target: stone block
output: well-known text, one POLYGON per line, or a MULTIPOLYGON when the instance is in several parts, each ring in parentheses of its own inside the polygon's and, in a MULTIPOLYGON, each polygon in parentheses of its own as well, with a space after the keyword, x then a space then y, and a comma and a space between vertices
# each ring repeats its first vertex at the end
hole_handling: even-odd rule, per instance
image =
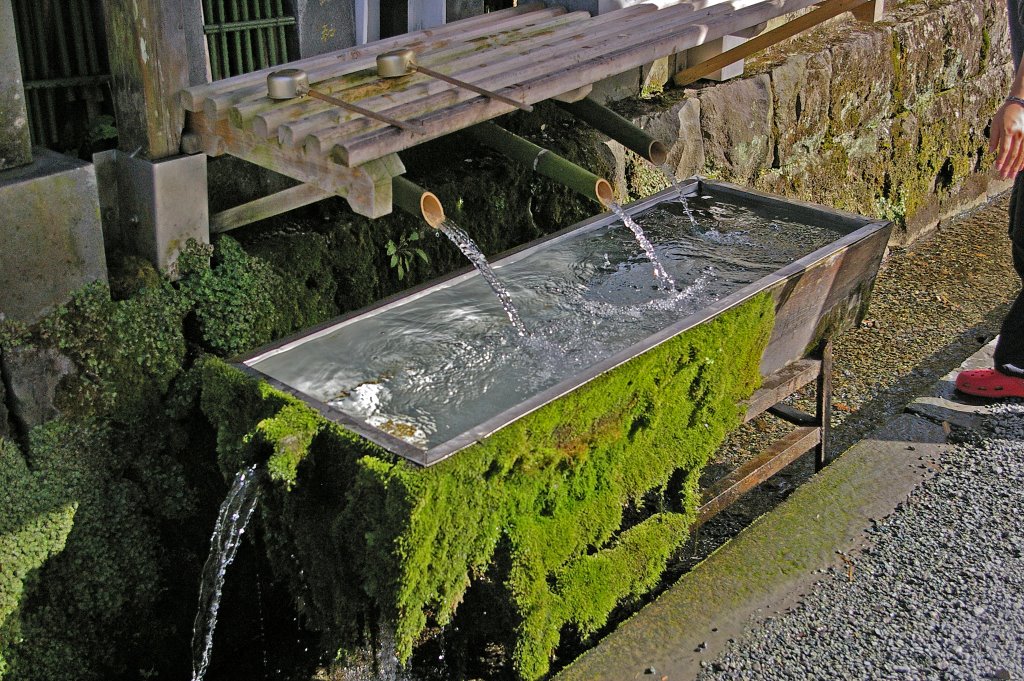
POLYGON ((832 80, 830 90, 831 131, 836 135, 847 133, 858 135, 871 131, 872 125, 894 114, 893 97, 895 77, 895 68, 892 56, 892 38, 887 31, 869 27, 860 29, 852 28, 837 36, 840 43, 832 46, 832 80))
POLYGON ((642 68, 634 68, 620 74, 603 79, 593 84, 593 88, 590 97, 599 103, 606 103, 636 96, 640 91, 642 72, 642 68))
POLYGON ((0 81, 0 171, 31 163, 32 159, 30 133, 23 86, 21 78, 21 67, 16 39, 14 17, 10 0, 0 0, 0 68, 5 75, 0 81))
POLYGON ((101 181, 100 192, 107 241, 109 248, 145 257, 160 270, 173 275, 177 257, 189 238, 209 244, 209 212, 207 196, 206 155, 180 156, 151 161, 115 151, 95 154, 94 161, 101 181))
POLYGON ((700 90, 700 116, 706 165, 709 171, 725 179, 742 184, 750 184, 763 169, 771 167, 773 159, 773 136, 772 131, 773 105, 770 78, 766 73, 700 90))
POLYGON ((66 302, 73 291, 90 282, 106 279, 107 274, 95 173, 93 165, 37 147, 31 164, 0 172, 0 204, 4 211, 2 232, 4 246, 0 251, 0 311, 11 318, 27 322, 35 321, 52 309, 66 302))
POLYGON ((830 83, 832 76, 831 56, 829 52, 824 51, 816 53, 795 55, 771 70, 774 105, 774 127, 778 135, 775 146, 775 165, 780 168, 805 161, 802 157, 813 154, 817 154, 828 132, 830 96, 830 83))
POLYGON ((696 98, 688 97, 674 104, 671 108, 639 116, 633 122, 648 133, 665 144, 669 149, 667 163, 679 180, 702 172, 705 160, 700 125, 700 101, 696 98))
POLYGON ((70 358, 51 348, 43 349, 27 346, 7 350, 3 356, 4 374, 7 378, 9 391, 7 402, 12 417, 24 432, 57 417, 60 413, 56 404, 58 390, 63 379, 78 372, 70 358))

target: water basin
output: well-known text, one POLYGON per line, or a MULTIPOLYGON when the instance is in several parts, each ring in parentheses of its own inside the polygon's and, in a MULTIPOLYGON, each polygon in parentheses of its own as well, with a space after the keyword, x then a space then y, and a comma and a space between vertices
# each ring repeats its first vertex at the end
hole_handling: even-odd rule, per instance
POLYGON ((818 342, 861 319, 892 224, 697 178, 681 184, 690 206, 684 206, 675 187, 625 207, 642 227, 674 285, 667 286, 634 236, 614 214, 603 214, 495 259, 491 266, 507 287, 529 333, 525 338, 514 329, 497 299, 475 270, 459 273, 261 349, 240 361, 244 367, 317 408, 325 417, 400 456, 423 466, 438 462, 622 364, 763 291, 770 291, 776 306, 775 326, 759 367, 764 376, 805 355, 818 342))

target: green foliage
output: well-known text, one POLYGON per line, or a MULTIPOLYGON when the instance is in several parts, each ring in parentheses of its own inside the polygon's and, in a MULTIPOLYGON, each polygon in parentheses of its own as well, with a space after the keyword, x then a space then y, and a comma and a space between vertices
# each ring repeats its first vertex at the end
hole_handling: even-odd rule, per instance
POLYGON ((166 283, 155 289, 144 289, 131 299, 117 302, 112 300, 105 284, 93 283, 79 290, 68 304, 44 320, 38 327, 35 342, 43 346, 57 348, 75 363, 79 371, 72 382, 65 386, 58 405, 67 412, 84 415, 113 414, 120 420, 130 420, 149 410, 167 389, 183 363, 185 351, 182 323, 186 310, 186 301, 166 283))
POLYGON ((19 610, 26 587, 46 560, 64 549, 66 539, 72 527, 77 504, 68 501, 67 493, 55 480, 30 471, 21 453, 15 445, 0 437, 0 563, 3 567, 0 571, 0 679, 8 670, 7 658, 14 645, 22 642, 23 635, 19 610))
POLYGON ((275 305, 282 283, 280 276, 264 261, 249 256, 233 238, 224 236, 219 239, 215 248, 190 241, 177 263, 182 276, 181 287, 192 303, 192 313, 197 320, 200 334, 205 344, 218 354, 233 356, 270 341, 275 335, 285 332, 285 319, 281 309, 275 305))
POLYGON ((425 264, 429 264, 429 258, 424 250, 412 244, 420 240, 419 232, 415 230, 408 233, 403 233, 397 243, 389 239, 386 246, 386 253, 390 258, 390 266, 396 270, 399 281, 403 280, 406 273, 410 270, 417 256, 425 264))
POLYGON ((244 444, 273 443, 262 455, 288 461, 281 483, 264 501, 268 548, 278 569, 289 577, 308 623, 324 632, 325 648, 351 646, 361 630, 352 622, 374 618, 395 626, 399 657, 406 661, 431 618, 442 625, 450 621, 473 576, 487 573, 502 541, 512 554, 506 589, 520 620, 515 660, 520 677, 533 680, 544 675, 563 628, 570 625, 587 634, 602 626, 617 603, 645 592, 657 581, 670 554, 684 541, 696 507, 698 474, 727 432, 741 422, 738 404, 759 385, 758 364, 773 325, 771 296, 763 295, 653 349, 504 428, 456 456, 425 470, 397 460, 332 423, 314 429, 315 410, 218 364, 210 365, 204 385, 204 410, 210 420, 239 441, 218 436, 225 455, 232 456, 244 444), (632 527, 624 527, 624 510, 677 479, 685 481, 665 501, 669 508, 632 527), (240 393, 247 404, 260 391, 278 415, 270 419, 258 408, 243 416, 229 410, 240 393))
MULTIPOLYGON (((145 666, 163 632, 153 611, 162 591, 161 571, 179 569, 162 563, 158 518, 182 520, 193 511, 188 499, 178 491, 184 488, 180 470, 169 457, 145 457, 117 445, 113 432, 99 421, 57 419, 33 430, 24 461, 9 449, 3 452, 3 463, 4 500, 3 552, 13 551, 20 561, 19 580, 28 585, 24 575, 31 575, 31 596, 22 602, 13 626, 5 624, 2 650, 9 663, 11 679, 69 680, 100 679, 125 672, 129 660, 145 666), (63 549, 47 562, 43 571, 29 572, 38 562, 63 549)), ((10 594, 5 581, 3 599, 7 611, 10 594)))

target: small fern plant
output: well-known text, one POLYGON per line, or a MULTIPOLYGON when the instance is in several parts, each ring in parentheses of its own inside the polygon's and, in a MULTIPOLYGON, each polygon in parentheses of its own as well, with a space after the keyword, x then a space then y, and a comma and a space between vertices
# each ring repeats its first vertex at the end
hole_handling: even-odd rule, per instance
POLYGON ((390 266, 396 270, 400 282, 410 270, 416 258, 419 257, 425 264, 429 264, 429 258, 424 250, 413 243, 420 241, 420 233, 415 230, 401 236, 397 243, 393 240, 389 239, 386 245, 386 252, 390 259, 390 266))

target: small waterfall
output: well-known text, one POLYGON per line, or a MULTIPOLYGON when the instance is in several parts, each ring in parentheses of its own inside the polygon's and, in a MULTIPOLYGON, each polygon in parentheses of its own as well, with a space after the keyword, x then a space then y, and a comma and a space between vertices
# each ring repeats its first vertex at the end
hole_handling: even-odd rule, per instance
POLYGON ((672 289, 675 287, 675 282, 664 267, 657 255, 653 246, 644 233, 641 227, 624 210, 617 202, 613 202, 609 205, 613 211, 635 235, 637 241, 648 257, 653 266, 655 276, 672 289))
POLYGON ((659 167, 672 186, 677 190, 678 197, 693 228, 699 230, 698 224, 691 210, 683 188, 669 164, 664 164, 659 167))
POLYGON ((237 473, 220 510, 211 539, 210 551, 202 572, 198 609, 193 632, 193 681, 202 681, 208 667, 212 652, 213 637, 227 568, 233 560, 258 499, 259 489, 256 464, 237 473))
POLYGON ((450 220, 444 220, 438 227, 460 250, 472 263, 492 289, 519 335, 525 337, 529 334, 516 309, 507 290, 494 272, 483 253, 479 249, 467 233, 450 220))

